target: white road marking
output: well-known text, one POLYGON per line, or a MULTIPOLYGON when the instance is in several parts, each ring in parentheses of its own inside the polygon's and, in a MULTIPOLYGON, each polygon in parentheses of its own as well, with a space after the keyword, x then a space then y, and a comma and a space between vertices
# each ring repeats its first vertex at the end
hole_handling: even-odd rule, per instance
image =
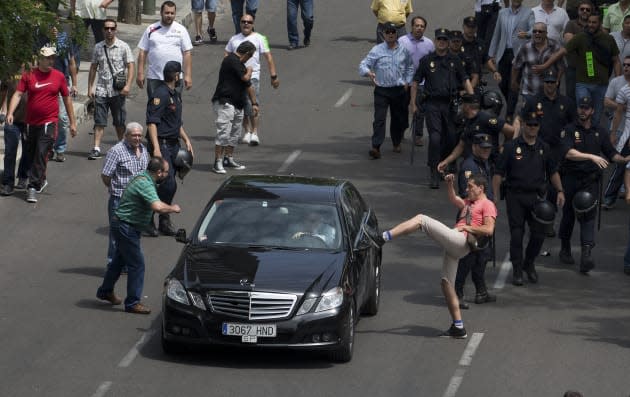
POLYGON ((504 260, 501 265, 500 269, 499 274, 498 274, 493 287, 495 289, 500 289, 504 288, 506 280, 511 268, 511 264, 509 260, 509 253, 506 253, 505 259, 504 260))
POLYGON ((92 397, 103 397, 111 387, 112 383, 111 381, 106 381, 102 383, 101 383, 94 394, 93 393, 92 397))
POLYGON ((351 88, 349 88, 335 104, 334 107, 337 108, 341 107, 347 100, 351 97, 353 89, 351 88))
POLYGON ((471 365, 472 359, 484 335, 483 333, 473 333, 462 355, 459 362, 459 368, 456 369, 455 373, 450 380, 448 385, 442 397, 455 397, 458 390, 463 380, 468 367, 471 365))
POLYGON ((277 173, 282 173, 286 171, 289 167, 297 158, 302 152, 301 150, 296 150, 290 154, 277 171, 277 173))
POLYGON ((133 361, 139 352, 140 348, 149 341, 152 336, 155 332, 154 330, 150 330, 144 333, 140 339, 131 349, 120 362, 117 366, 124 368, 129 366, 133 361))
POLYGON ((467 346, 461 357, 459 364, 461 366, 470 366, 474 355, 480 343, 484 336, 484 333, 473 333, 467 346))

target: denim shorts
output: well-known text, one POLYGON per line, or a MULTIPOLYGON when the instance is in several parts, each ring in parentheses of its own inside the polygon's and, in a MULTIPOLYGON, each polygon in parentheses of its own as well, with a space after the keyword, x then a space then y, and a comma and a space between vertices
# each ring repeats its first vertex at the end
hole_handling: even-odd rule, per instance
MULTIPOLYGON (((248 95, 246 95, 246 99, 244 107, 244 115, 247 116, 253 116, 254 114, 252 105, 248 95)), ((260 104, 259 99, 259 92, 260 84, 258 79, 251 79, 251 83, 254 88, 255 92, 256 101, 259 105, 260 104)))
POLYGON ((94 126, 104 127, 107 126, 108 110, 111 111, 114 126, 118 127, 125 126, 126 113, 125 104, 126 97, 121 95, 111 97, 95 97, 94 126))
POLYGON ((204 4, 205 6, 205 10, 209 12, 216 12, 217 8, 217 0, 191 0, 191 9, 196 12, 198 13, 203 11, 204 9, 204 4))

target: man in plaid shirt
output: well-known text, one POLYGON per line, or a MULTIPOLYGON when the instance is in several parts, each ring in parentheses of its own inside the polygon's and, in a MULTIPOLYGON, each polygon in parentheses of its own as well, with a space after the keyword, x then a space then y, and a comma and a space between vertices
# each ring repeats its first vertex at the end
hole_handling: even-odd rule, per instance
MULTIPOLYGON (((562 44, 555 40, 547 38, 547 27, 544 23, 538 22, 533 25, 532 34, 532 39, 523 45, 515 56, 512 68, 511 79, 511 87, 514 92, 518 92, 520 86, 521 92, 525 100, 530 100, 541 92, 542 86, 542 73, 535 73, 531 70, 533 65, 539 65, 544 63, 557 51, 562 48, 562 44), (519 79, 523 82, 519 85, 519 79)), ((557 80, 559 82, 564 70, 561 58, 551 66, 557 73, 557 80)))
POLYGON ((149 157, 147 149, 142 143, 143 135, 143 126, 136 122, 130 122, 126 127, 124 139, 110 149, 107 153, 103 167, 101 177, 103 182, 108 189, 110 196, 108 202, 108 215, 110 226, 108 251, 107 256, 108 264, 112 261, 115 255, 115 241, 112 232, 112 226, 114 211, 118 208, 123 191, 132 178, 147 168, 149 157))

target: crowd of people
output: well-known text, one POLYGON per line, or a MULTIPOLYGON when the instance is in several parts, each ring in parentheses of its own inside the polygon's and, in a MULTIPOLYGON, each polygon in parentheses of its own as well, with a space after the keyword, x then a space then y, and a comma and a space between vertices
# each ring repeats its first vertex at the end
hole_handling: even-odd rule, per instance
MULTIPOLYGON (((574 265, 571 240, 576 220, 580 226, 580 249, 579 272, 586 275, 595 267, 593 252, 599 208, 612 209, 624 182, 630 184, 630 123, 625 122, 630 110, 630 48, 625 47, 630 38, 630 0, 621 0, 604 10, 589 0, 568 1, 567 11, 550 0, 542 0, 539 6, 530 8, 523 5, 523 0, 476 1, 475 15, 464 18, 460 27, 436 27, 433 41, 424 35, 429 21, 421 15, 412 16, 409 22, 411 30, 408 34, 404 26, 413 11, 409 1, 372 0, 372 9, 377 17, 377 43, 359 64, 359 74, 370 79, 374 86, 374 120, 369 158, 380 159, 386 134, 386 119, 389 110, 392 148, 394 155, 401 153, 401 142, 408 127, 415 146, 422 146, 425 124, 428 138, 427 162, 430 188, 439 189, 441 180, 446 180, 449 200, 459 209, 458 223, 452 229, 422 213, 383 233, 384 242, 417 230, 423 230, 445 250, 442 279, 442 288, 454 323, 443 335, 458 338, 467 336, 459 310, 470 308, 464 297, 464 281, 471 271, 476 288, 475 303, 495 302, 496 297, 488 292, 483 277, 486 263, 492 256, 492 244, 478 244, 480 240, 486 242, 493 233, 497 214, 495 206, 504 199, 510 234, 509 254, 512 265, 512 284, 518 286, 539 281, 535 263, 546 238, 558 236, 560 240, 559 262, 574 265), (497 83, 501 94, 488 89, 483 77, 486 72, 497 83), (604 191, 604 173, 610 162, 616 164, 604 191), (556 213, 560 214, 559 229, 555 230, 556 213), (529 231, 528 243, 524 248, 526 226, 529 231)), ((630 241, 623 262, 623 272, 630 276, 630 241)))

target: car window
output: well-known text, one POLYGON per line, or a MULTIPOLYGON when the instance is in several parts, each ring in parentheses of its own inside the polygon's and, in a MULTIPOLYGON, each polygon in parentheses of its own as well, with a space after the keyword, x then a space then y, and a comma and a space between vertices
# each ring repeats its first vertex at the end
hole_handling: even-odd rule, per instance
POLYGON ((343 190, 342 204, 345 213, 351 239, 353 242, 359 230, 365 210, 365 205, 358 192, 352 186, 348 185, 343 190))
POLYGON ((199 242, 206 243, 236 245, 248 245, 282 247, 301 249, 339 249, 341 240, 341 230, 339 217, 336 206, 313 203, 301 203, 281 202, 270 200, 227 199, 214 202, 202 221, 196 237, 199 242))

